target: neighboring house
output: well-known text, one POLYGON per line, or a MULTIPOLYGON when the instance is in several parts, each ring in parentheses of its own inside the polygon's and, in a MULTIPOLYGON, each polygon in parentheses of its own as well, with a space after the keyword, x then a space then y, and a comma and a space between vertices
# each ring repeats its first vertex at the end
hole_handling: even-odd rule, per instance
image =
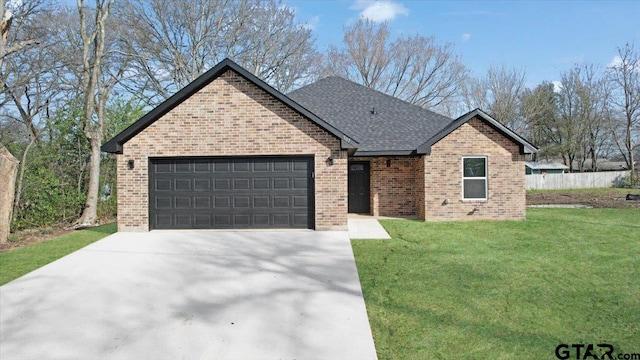
POLYGON ((525 172, 527 175, 536 174, 554 174, 563 173, 569 170, 569 166, 555 162, 535 162, 529 161, 525 163, 525 172))
POLYGON ((501 219, 525 219, 525 176, 522 172, 525 155, 538 151, 534 146, 477 108, 454 120, 340 78, 329 77, 285 96, 227 58, 154 109, 102 146, 103 151, 117 154, 118 227, 120 231, 145 231, 153 229, 194 228, 308 228, 320 230, 346 230, 348 212, 364 213, 376 216, 408 216, 426 220, 501 219))
MULTIPOLYGON (((597 171, 620 171, 629 170, 625 161, 613 161, 605 158, 601 158, 597 160, 597 171)), ((592 172, 592 159, 588 158, 583 161, 582 166, 582 171, 587 172, 592 172)), ((580 163, 578 160, 574 160, 572 164, 574 171, 579 171, 580 167, 580 163)))

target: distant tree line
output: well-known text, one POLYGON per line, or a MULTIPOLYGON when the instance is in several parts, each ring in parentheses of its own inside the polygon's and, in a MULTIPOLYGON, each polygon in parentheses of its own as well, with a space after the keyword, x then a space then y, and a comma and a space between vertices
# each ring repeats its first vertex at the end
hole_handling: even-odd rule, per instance
POLYGON ((77 0, 75 6, 64 6, 53 0, 0 1, 0 141, 20 162, 16 173, 11 226, 13 230, 63 223, 78 227, 91 226, 116 214, 115 160, 99 151, 101 144, 227 56, 284 93, 325 76, 336 75, 453 117, 479 106, 542 148, 541 158, 558 158, 582 171, 588 158, 591 170, 596 170, 602 156, 618 156, 632 168, 640 145, 640 68, 638 50, 630 43, 618 48, 618 62, 607 68, 581 64, 560 74, 560 84, 545 82, 532 89, 525 87, 525 70, 493 65, 482 78, 474 78, 464 67, 452 44, 438 42, 435 37, 418 34, 393 37, 388 25, 361 20, 345 27, 343 42, 318 51, 311 27, 296 20, 294 10, 278 0, 235 1, 231 0, 96 0, 90 4, 77 0))

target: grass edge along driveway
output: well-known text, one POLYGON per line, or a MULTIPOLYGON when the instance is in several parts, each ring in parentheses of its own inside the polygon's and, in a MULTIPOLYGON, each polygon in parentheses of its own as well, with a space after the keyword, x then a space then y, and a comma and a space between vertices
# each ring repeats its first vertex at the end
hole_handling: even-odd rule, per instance
POLYGON ((553 359, 555 347, 562 343, 613 344, 616 353, 640 353, 640 229, 640 211, 611 209, 528 209, 526 221, 427 222, 404 220, 382 220, 382 224, 392 236, 392 241, 356 240, 352 242, 379 359, 471 358, 476 359, 553 359))
POLYGON ((112 223, 88 229, 76 231, 53 239, 0 253, 0 286, 11 281, 58 259, 107 236, 116 232, 116 223, 112 223))

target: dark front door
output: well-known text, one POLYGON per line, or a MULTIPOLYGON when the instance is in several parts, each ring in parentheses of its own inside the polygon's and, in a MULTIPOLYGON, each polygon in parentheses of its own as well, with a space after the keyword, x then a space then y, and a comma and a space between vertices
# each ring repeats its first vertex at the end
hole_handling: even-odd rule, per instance
POLYGON ((313 228, 313 182, 312 178, 313 162, 312 157, 238 157, 236 158, 157 158, 150 161, 150 184, 149 201, 150 229, 195 229, 256 228, 313 228))
POLYGON ((349 162, 348 183, 348 190, 349 194, 348 199, 348 211, 352 213, 370 213, 370 183, 369 162, 349 162))

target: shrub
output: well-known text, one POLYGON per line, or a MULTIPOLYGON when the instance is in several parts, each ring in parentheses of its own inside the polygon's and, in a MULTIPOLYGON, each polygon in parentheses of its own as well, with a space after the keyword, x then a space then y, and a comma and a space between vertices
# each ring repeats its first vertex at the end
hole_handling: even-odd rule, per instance
POLYGON ((627 174, 619 176, 614 180, 613 185, 614 187, 619 188, 628 188, 635 189, 640 188, 640 172, 636 171, 636 175, 633 180, 632 182, 631 177, 631 172, 628 172, 627 174))

